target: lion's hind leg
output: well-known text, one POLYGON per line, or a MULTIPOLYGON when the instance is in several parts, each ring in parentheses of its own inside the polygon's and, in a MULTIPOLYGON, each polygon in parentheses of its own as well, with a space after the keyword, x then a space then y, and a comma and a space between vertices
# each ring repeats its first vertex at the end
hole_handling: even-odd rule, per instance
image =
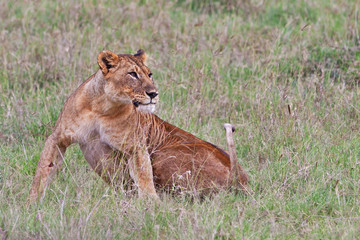
POLYGON ((207 145, 197 144, 184 144, 171 147, 168 147, 152 154, 153 164, 154 178, 156 185, 166 189, 173 189, 174 187, 182 192, 186 192, 201 196, 206 195, 212 192, 216 192, 220 189, 225 187, 228 181, 229 173, 229 167, 227 166, 220 160, 223 156, 216 151, 214 152, 208 149, 207 145))

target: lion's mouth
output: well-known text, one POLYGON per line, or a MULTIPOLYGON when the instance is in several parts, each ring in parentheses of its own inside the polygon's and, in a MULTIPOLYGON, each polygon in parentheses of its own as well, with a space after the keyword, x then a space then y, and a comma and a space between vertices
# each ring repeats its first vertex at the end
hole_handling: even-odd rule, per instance
POLYGON ((142 103, 136 100, 134 100, 133 103, 135 107, 139 107, 141 105, 145 105, 143 106, 150 105, 154 105, 157 103, 152 102, 152 100, 148 103, 142 103))
POLYGON ((154 112, 156 107, 156 103, 155 103, 151 101, 148 103, 142 103, 138 101, 134 100, 136 101, 133 101, 133 103, 135 107, 137 110, 138 111, 144 113, 152 113, 154 112))

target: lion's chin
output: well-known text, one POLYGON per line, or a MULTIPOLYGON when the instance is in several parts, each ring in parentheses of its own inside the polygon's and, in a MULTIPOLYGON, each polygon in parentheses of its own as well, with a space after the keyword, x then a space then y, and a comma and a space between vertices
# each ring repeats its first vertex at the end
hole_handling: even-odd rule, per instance
POLYGON ((138 110, 139 111, 145 113, 153 113, 155 111, 156 107, 156 105, 154 104, 145 104, 147 105, 140 104, 140 106, 139 104, 137 108, 138 110))

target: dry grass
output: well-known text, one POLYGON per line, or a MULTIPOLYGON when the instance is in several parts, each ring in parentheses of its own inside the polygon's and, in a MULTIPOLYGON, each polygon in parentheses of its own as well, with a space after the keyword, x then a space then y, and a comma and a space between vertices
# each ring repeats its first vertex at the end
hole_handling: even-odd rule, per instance
POLYGON ((167 239, 257 239, 272 238, 355 239, 360 233, 360 139, 359 135, 360 121, 360 67, 359 4, 355 1, 302 0, 298 1, 165 1, 145 0, 120 2, 100 0, 75 2, 32 1, 21 0, 0 2, 0 239, 136 239, 140 238, 167 239), (28 208, 24 206, 35 169, 45 138, 49 135, 65 100, 74 89, 97 69, 96 58, 99 51, 106 49, 121 53, 133 53, 140 48, 145 49, 150 56, 148 64, 154 73, 154 78, 159 88, 161 101, 157 114, 172 123, 220 146, 225 146, 225 138, 222 128, 224 122, 232 122, 238 129, 235 139, 239 158, 250 174, 255 195, 247 197, 224 193, 202 201, 164 195, 162 203, 158 205, 116 192, 95 175, 84 160, 77 146, 67 152, 64 167, 47 191, 46 195, 39 205, 28 208))

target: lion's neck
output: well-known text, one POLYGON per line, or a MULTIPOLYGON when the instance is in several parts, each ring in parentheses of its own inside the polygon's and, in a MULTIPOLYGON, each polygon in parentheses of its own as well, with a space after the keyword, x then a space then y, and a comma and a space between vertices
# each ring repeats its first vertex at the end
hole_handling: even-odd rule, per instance
POLYGON ((129 104, 113 103, 105 94, 102 96, 97 98, 92 101, 92 111, 93 111, 100 115, 104 116, 113 117, 117 117, 121 116, 124 117, 128 117, 131 115, 135 115, 136 113, 133 105, 129 104))

